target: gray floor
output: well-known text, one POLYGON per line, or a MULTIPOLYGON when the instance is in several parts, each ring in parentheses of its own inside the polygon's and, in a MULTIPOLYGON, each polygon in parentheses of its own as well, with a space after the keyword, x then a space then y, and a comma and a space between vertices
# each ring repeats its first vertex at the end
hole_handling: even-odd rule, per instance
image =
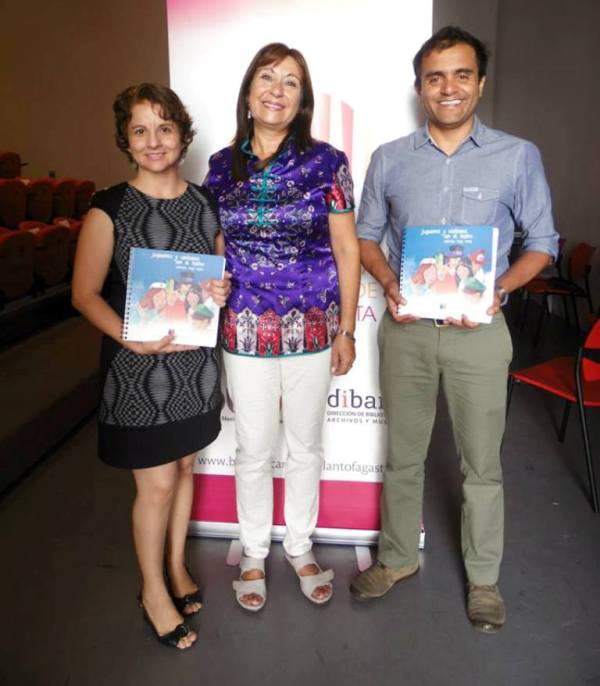
MULTIPOLYGON (((269 601, 264 611, 255 616, 235 606, 230 584, 235 571, 225 565, 228 542, 195 538, 189 541, 189 566, 205 585, 205 607, 194 623, 200 634, 196 648, 182 653, 159 646, 142 620, 135 603, 139 579, 130 541, 129 512, 133 491, 129 475, 103 466, 95 458, 95 425, 89 422, 0 500, 2 635, 0 642, 0 684, 24 686, 122 686, 286 684, 344 685, 470 685, 563 686, 600 685, 600 515, 594 515, 588 502, 578 424, 574 415, 564 446, 554 437, 561 405, 535 391, 517 388, 504 445, 506 492, 506 550, 501 582, 509 617, 504 632, 494 636, 479 635, 471 629, 464 612, 464 580, 459 551, 459 476, 451 442, 451 429, 442 403, 428 461, 425 515, 427 542, 419 574, 395 588, 383 599, 367 606, 351 601, 346 590, 356 570, 353 548, 319 545, 318 558, 336 570, 336 594, 327 608, 313 607, 299 593, 292 571, 284 562, 280 545, 275 543, 268 565, 269 601)), ((565 338, 559 324, 543 350, 533 350, 530 330, 517 341, 516 366, 574 347, 574 336, 565 338)), ((593 439, 600 454, 600 431, 596 413, 593 439)))

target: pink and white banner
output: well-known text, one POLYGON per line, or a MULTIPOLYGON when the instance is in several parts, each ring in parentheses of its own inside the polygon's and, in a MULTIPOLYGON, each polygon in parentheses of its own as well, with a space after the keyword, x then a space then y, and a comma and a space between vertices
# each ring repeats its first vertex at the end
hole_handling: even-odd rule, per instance
MULTIPOLYGON (((241 78, 256 51, 267 42, 281 41, 302 51, 310 67, 316 101, 313 135, 345 151, 351 164, 358 200, 371 153, 380 144, 408 133, 417 126, 413 88, 412 57, 432 30, 432 0, 386 2, 382 0, 237 0, 167 0, 171 85, 191 111, 198 132, 185 164, 185 176, 200 183, 206 174, 208 155, 230 142, 235 132, 235 107, 241 78)), ((379 526, 378 508, 385 451, 385 422, 377 377, 376 329, 385 307, 380 288, 368 273, 363 273, 357 319, 357 362, 349 374, 332 380, 324 426, 325 462, 321 487, 321 503, 316 540, 357 543, 375 539, 379 526)), ((195 470, 196 491, 190 531, 207 535, 234 536, 237 530, 233 470, 235 456, 234 417, 229 405, 222 413, 223 429, 219 439, 198 455, 195 470)), ((280 537, 283 529, 283 478, 286 450, 282 438, 273 455, 275 500, 273 536, 280 537)))

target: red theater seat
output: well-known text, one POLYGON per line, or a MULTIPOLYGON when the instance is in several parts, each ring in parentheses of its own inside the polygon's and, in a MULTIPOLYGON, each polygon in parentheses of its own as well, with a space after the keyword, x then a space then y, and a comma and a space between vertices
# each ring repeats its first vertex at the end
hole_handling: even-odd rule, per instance
POLYGON ((75 183, 75 217, 82 218, 87 212, 89 210, 91 198, 95 191, 95 182, 88 180, 77 180, 75 183))
POLYGON ((36 249, 34 273, 38 284, 41 288, 58 284, 66 280, 69 272, 69 260, 71 239, 69 229, 63 226, 48 226, 40 229, 35 235, 36 249))
POLYGON ((19 231, 23 231, 30 232, 35 234, 41 229, 47 228, 52 225, 47 223, 39 221, 24 221, 19 223, 18 228, 19 231))
POLYGON ((16 229, 19 223, 25 220, 26 214, 26 187, 21 181, 10 179, 0 179, 0 225, 10 228, 16 229))
POLYGON ((26 185, 26 213, 27 219, 39 221, 48 223, 51 220, 53 212, 53 188, 51 182, 46 179, 26 179, 22 179, 26 185))
POLYGON ((21 176, 21 160, 18 153, 10 151, 0 151, 0 178, 5 178, 10 179, 21 176))
POLYGON ((51 180, 53 191, 53 216, 70 217, 74 217, 75 213, 75 180, 67 178, 63 179, 51 180))
POLYGON ((64 217, 55 217, 53 225, 64 226, 69 230, 70 240, 69 263, 71 267, 73 266, 77 243, 83 222, 82 220, 66 218, 64 217))
POLYGON ((32 289, 34 277, 35 241, 33 234, 27 232, 13 231, 6 229, 0 229, 0 302, 17 298, 26 294, 32 289))

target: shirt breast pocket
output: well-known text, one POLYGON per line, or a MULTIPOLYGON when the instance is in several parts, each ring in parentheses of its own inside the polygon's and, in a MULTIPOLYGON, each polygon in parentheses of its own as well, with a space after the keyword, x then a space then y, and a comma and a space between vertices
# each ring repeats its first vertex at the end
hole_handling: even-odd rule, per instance
POLYGON ((477 187, 464 187, 462 193, 461 223, 469 225, 493 225, 496 220, 497 211, 500 193, 499 190, 477 187))

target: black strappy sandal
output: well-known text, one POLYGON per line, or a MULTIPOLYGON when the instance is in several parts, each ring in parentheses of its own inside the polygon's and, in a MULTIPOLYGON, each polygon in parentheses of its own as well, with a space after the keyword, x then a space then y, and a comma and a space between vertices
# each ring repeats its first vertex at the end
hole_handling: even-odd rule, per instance
POLYGON ((198 585, 193 578, 187 566, 185 568, 189 576, 197 587, 197 590, 180 597, 174 595, 170 579, 165 564, 165 577, 168 589, 172 600, 175 606, 180 613, 185 616, 192 616, 198 613, 202 608, 189 613, 184 612, 186 606, 195 603, 203 604, 202 594, 198 585))
POLYGON ((144 606, 140 594, 137 600, 139 606, 142 610, 144 620, 152 629, 158 641, 165 646, 177 648, 179 650, 186 650, 194 645, 195 642, 186 648, 180 648, 178 644, 181 639, 188 635, 191 631, 189 625, 184 622, 178 625, 169 633, 162 635, 159 634, 154 624, 148 614, 144 606))

